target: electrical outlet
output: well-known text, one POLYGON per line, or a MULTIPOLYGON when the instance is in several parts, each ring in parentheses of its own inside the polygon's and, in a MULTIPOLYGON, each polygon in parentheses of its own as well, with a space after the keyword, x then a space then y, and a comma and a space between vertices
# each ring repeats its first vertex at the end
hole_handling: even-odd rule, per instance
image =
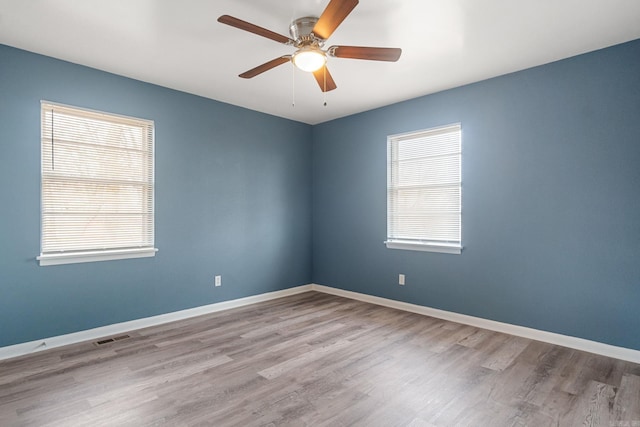
POLYGON ((403 274, 399 274, 398 283, 400 285, 405 285, 405 275, 403 274))
POLYGON ((221 284, 221 275, 216 275, 215 278, 215 286, 217 287, 221 286, 222 282, 221 284))

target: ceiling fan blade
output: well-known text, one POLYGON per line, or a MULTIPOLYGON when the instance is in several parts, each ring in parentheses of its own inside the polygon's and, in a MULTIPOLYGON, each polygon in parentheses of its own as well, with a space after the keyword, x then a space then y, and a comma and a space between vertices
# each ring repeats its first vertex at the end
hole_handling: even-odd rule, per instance
POLYGON ((223 15, 218 18, 218 22, 232 26, 258 35, 275 41, 280 43, 287 44, 294 44, 293 40, 287 37, 269 30, 250 23, 234 17, 227 15, 223 15))
POLYGON ((265 63, 245 72, 239 75, 239 77, 248 79, 256 76, 278 66, 290 61, 292 56, 283 56, 272 60, 265 63))
POLYGON ((327 40, 336 29, 358 4, 359 0, 331 0, 315 25, 312 32, 316 37, 327 40))
POLYGON ((342 58, 360 59, 367 60, 387 61, 394 62, 398 60, 402 52, 400 48, 363 47, 354 46, 332 46, 326 51, 332 56, 342 58))
POLYGON ((321 68, 312 73, 313 74, 322 91, 323 92, 327 92, 336 89, 337 87, 326 65, 321 68))

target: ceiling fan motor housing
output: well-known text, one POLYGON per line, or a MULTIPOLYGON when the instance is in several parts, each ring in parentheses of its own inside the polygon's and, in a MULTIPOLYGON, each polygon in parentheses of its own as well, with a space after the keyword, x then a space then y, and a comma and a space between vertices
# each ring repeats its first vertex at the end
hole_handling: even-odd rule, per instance
POLYGON ((290 24, 289 31, 291 36, 296 42, 296 44, 300 45, 309 44, 315 41, 320 45, 325 41, 319 38, 312 34, 313 29, 319 18, 313 17, 303 17, 295 20, 290 24))

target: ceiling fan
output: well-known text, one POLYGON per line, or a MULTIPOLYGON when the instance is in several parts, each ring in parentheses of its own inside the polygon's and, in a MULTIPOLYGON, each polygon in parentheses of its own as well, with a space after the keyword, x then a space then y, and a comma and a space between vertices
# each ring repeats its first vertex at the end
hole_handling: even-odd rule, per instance
POLYGON ((359 0, 331 0, 319 18, 313 17, 304 17, 294 20, 290 25, 289 31, 291 38, 228 15, 223 15, 218 18, 218 22, 238 28, 298 49, 291 55, 285 55, 274 59, 238 75, 243 78, 252 78, 280 65, 291 62, 301 70, 312 73, 323 92, 331 91, 337 87, 326 65, 327 57, 331 57, 394 62, 398 60, 402 52, 400 48, 367 47, 355 46, 332 46, 327 49, 323 49, 324 43, 358 4, 359 0))

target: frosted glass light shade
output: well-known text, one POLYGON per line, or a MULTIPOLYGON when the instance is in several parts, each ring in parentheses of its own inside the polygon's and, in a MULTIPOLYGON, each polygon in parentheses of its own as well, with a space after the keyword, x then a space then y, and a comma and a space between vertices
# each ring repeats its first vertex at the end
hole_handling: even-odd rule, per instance
POLYGON ((303 71, 309 72, 313 72, 323 67, 326 62, 326 58, 325 54, 321 50, 310 47, 305 47, 300 49, 295 53, 293 57, 293 61, 296 66, 303 71))

